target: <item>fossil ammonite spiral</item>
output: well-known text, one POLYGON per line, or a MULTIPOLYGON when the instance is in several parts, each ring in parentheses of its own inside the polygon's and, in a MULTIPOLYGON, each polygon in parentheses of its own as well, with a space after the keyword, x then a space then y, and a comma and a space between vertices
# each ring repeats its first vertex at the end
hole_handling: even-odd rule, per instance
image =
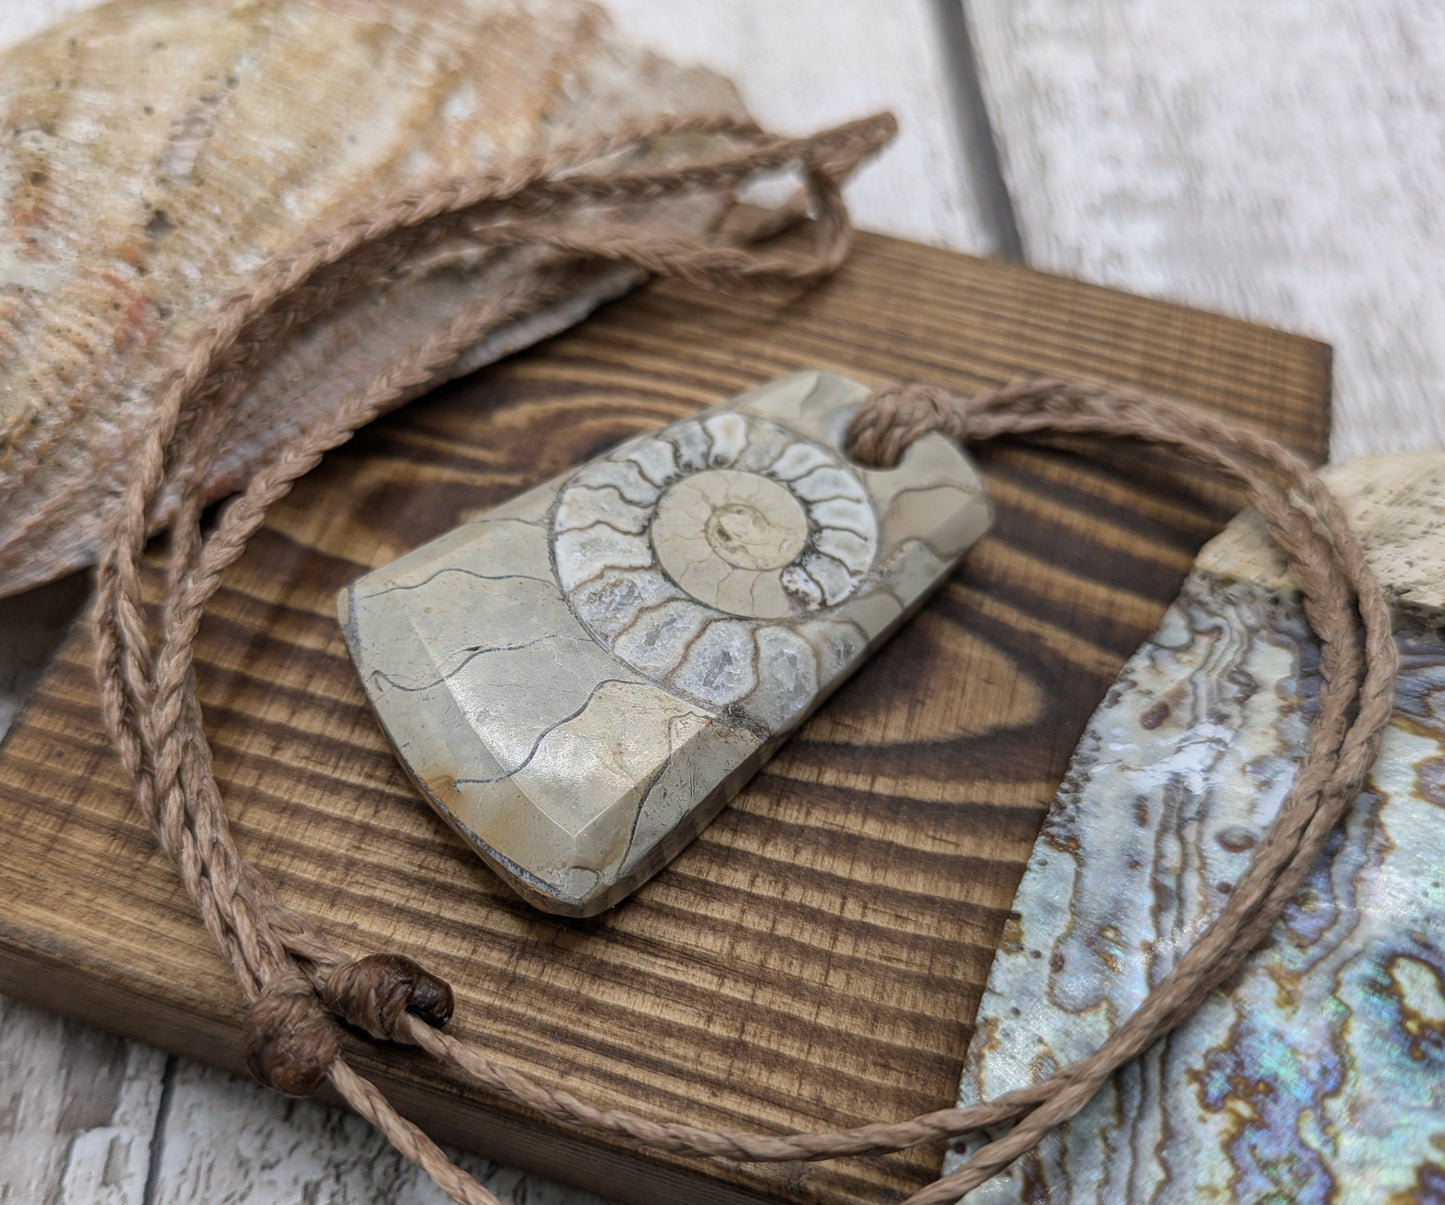
POLYGON ((551 526, 556 573, 571 608, 590 633, 623 663, 693 698, 722 707, 755 691, 761 676, 815 676, 812 649, 792 631, 796 618, 827 611, 852 595, 873 563, 878 543, 877 518, 862 481, 838 453, 766 419, 734 412, 680 423, 630 442, 610 456, 580 469, 561 489, 551 526))
POLYGON ((854 466, 841 449, 867 386, 826 372, 805 372, 756 386, 715 409, 635 438, 589 463, 514 497, 351 584, 338 600, 342 628, 369 697, 414 780, 433 807, 521 894, 549 911, 587 917, 614 903, 673 856, 798 724, 914 609, 987 526, 989 509, 976 476, 960 450, 940 435, 925 436, 888 470, 854 466))

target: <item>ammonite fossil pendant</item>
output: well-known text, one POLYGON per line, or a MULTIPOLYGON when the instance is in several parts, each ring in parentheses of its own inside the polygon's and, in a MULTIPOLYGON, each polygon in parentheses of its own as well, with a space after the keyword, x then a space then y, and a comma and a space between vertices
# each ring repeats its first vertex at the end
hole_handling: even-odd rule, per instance
POLYGON ((368 695, 403 764, 434 809, 521 895, 547 912, 591 916, 622 899, 680 851, 809 713, 926 597, 988 525, 990 513, 977 476, 959 448, 937 434, 916 441, 892 470, 855 465, 841 451, 849 422, 868 390, 835 374, 804 373, 756 388, 710 411, 627 441, 608 454, 510 501, 354 582, 338 598, 342 628, 368 695))

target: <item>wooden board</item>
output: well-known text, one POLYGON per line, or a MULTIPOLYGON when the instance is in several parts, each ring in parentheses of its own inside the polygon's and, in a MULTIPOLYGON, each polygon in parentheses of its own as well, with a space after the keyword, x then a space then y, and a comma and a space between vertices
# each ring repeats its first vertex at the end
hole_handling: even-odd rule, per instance
MULTIPOLYGON (((713 1125, 829 1128, 910 1115, 951 1101, 978 994, 1037 825, 1087 715, 1175 591, 1197 547, 1229 511, 1221 490, 1200 501, 1160 462, 1119 447, 1089 459, 1013 446, 980 457, 999 512, 997 526, 933 602, 812 720, 696 844, 627 905, 589 922, 539 917, 506 893, 411 793, 365 706, 333 621, 332 593, 349 578, 631 433, 667 421, 762 379, 814 365, 877 381, 906 376, 967 390, 1035 371, 1106 378, 1175 393, 1260 425, 1318 459, 1327 435, 1328 349, 1229 320, 877 237, 864 237, 845 272, 811 295, 784 305, 659 284, 609 308, 575 332, 405 409, 333 455, 282 504, 216 599, 198 645, 200 687, 237 838, 289 901, 357 952, 398 948, 422 958, 458 988, 457 1032, 530 1074, 609 1104, 713 1125)), ((129 813, 119 771, 99 731, 85 635, 72 639, 0 754, 0 990, 225 1067, 239 1066, 237 994, 148 835, 129 813)), ((806 1166, 697 1165, 569 1135, 494 1102, 406 1053, 356 1047, 355 1059, 436 1135, 630 1201, 893 1200, 934 1176, 941 1150, 806 1166)))
MULTIPOLYGON (((251 1082, 93 1033, 87 1028, 0 998, 0 1083, 23 1086, 13 1126, 0 1125, 0 1201, 18 1192, 20 1200, 148 1205, 191 1201, 193 1184, 205 1183, 207 1200, 220 1205, 295 1199, 320 1181, 332 1191, 374 1203, 414 1200, 418 1173, 400 1163, 378 1134, 338 1125, 328 1109, 282 1103, 251 1082), (140 1154, 141 1175, 117 1190, 111 1157, 86 1160, 81 1154, 124 1146, 140 1154), (258 1168, 247 1156, 259 1144, 289 1147, 287 1156, 258 1168), (116 1059, 138 1068, 119 1098, 113 1091, 116 1059), (273 1135, 293 1132, 305 1117, 313 1127, 306 1141, 276 1142, 273 1135), (155 1114, 117 1106, 141 1087, 155 1114)), ((961 157, 953 135, 974 133, 979 107, 954 93, 963 67, 949 38, 938 39, 939 19, 955 17, 935 0, 912 0, 883 7, 816 0, 779 5, 752 0, 728 0, 684 11, 672 0, 605 0, 623 35, 683 62, 698 62, 732 76, 753 113, 770 128, 799 132, 883 107, 900 118, 900 136, 847 187, 849 205, 863 227, 975 253, 1000 251, 964 137, 961 157), (798 46, 807 46, 806 69, 799 68, 798 46)), ((0 735, 34 686, 83 600, 84 581, 73 580, 43 594, 0 601, 0 735)), ((27 0, 0 6, 0 45, 9 45, 62 14, 97 0, 27 0)), ((577 1192, 492 1167, 484 1179, 506 1199, 521 1193, 531 1205, 592 1205, 577 1192)), ((474 1174, 488 1172, 483 1160, 473 1159, 474 1174)))
POLYGON ((1445 10, 1434 0, 1208 1, 1174 5, 1145 0, 943 0, 967 8, 979 70, 1027 261, 1033 266, 1306 332, 1331 341, 1337 353, 1333 458, 1445 446, 1445 213, 1438 203, 1445 181, 1445 10))

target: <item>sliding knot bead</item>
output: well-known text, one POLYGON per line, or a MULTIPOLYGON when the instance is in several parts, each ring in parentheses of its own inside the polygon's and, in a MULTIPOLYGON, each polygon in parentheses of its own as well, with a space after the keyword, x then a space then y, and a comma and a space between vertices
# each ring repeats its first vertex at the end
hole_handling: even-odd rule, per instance
POLYGON ((243 1034, 246 1067, 257 1081, 291 1096, 309 1096, 321 1082, 338 1053, 335 1028, 325 1009, 317 1002, 311 985, 297 974, 279 976, 267 984, 248 1011, 243 1034))
POLYGON ((326 978, 323 991, 326 1004, 343 1020, 377 1038, 396 1041, 405 1039, 398 1029, 406 1013, 412 1013, 433 1027, 441 1027, 451 1018, 454 1004, 453 990, 446 981, 430 973, 412 959, 396 954, 374 954, 335 968, 326 978))

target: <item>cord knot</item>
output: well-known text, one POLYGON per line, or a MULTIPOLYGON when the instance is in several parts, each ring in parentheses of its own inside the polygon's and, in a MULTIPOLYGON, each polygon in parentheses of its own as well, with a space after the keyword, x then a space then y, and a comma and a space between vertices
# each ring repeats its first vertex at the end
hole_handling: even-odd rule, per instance
POLYGON ((291 1096, 306 1096, 314 1092, 338 1054, 337 1037, 332 1020, 317 1001, 310 983, 293 971, 273 978, 251 1005, 246 1018, 243 1037, 246 1067, 257 1081, 291 1096))
POLYGON ((374 954, 341 965, 332 970, 323 981, 322 994, 326 1003, 338 1017, 377 1038, 394 1041, 405 1040, 399 1028, 405 1014, 409 1012, 436 1028, 450 1020, 454 1005, 453 990, 446 981, 430 973, 412 959, 397 954, 374 954))
POLYGON ((910 444, 925 434, 936 431, 954 440, 961 440, 965 432, 966 412, 962 399, 946 390, 925 384, 909 383, 887 385, 875 390, 863 404, 850 426, 848 437, 848 452, 861 462, 891 468, 910 444))

